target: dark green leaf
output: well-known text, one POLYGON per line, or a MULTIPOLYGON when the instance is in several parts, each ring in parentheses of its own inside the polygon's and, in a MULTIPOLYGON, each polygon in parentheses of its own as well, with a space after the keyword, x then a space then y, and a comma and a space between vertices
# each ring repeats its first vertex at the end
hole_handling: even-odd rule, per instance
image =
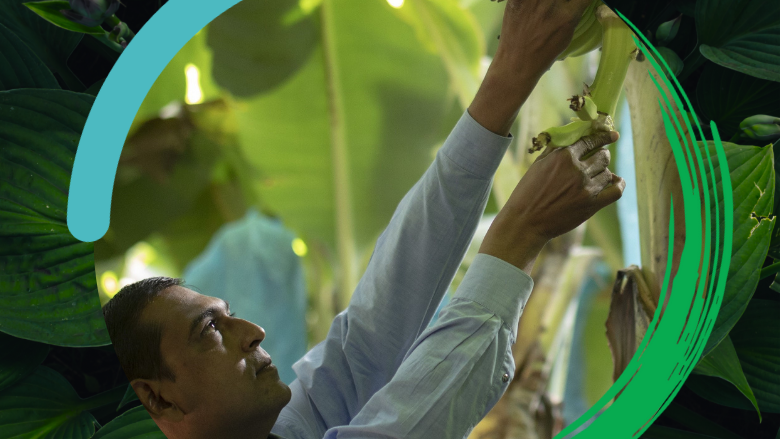
POLYGON ((684 15, 690 17, 695 17, 695 8, 696 0, 680 0, 677 5, 678 10, 684 15))
POLYGON ((21 438, 54 438, 87 439, 94 433, 96 420, 89 412, 85 411, 85 401, 80 398, 67 380, 55 371, 40 365, 32 375, 0 394, 0 439, 21 438))
POLYGON ((676 422, 688 429, 696 433, 706 435, 720 439, 742 439, 742 437, 714 422, 705 416, 690 409, 676 402, 672 401, 663 412, 663 416, 676 422))
POLYGON ((119 404, 117 408, 117 410, 121 409, 123 406, 130 402, 138 399, 137 395, 133 389, 131 385, 128 384, 125 394, 119 404))
POLYGON ((165 439, 166 437, 160 430, 147 411, 143 406, 138 406, 124 413, 101 428, 91 439, 165 439))
POLYGON ((777 37, 780 32, 780 3, 776 0, 699 0, 696 5, 696 23, 701 53, 708 59, 723 66, 760 78, 776 81, 780 81, 780 46, 777 42, 777 37))
POLYGON ((70 89, 77 91, 83 90, 84 86, 69 69, 66 64, 68 58, 80 41, 83 34, 71 32, 51 24, 23 5, 22 0, 0 0, 0 22, 16 34, 41 60, 51 71, 59 75, 70 89))
MULTIPOLYGON (((756 411, 750 401, 734 386, 723 379, 701 375, 691 374, 686 381, 686 385, 694 392, 700 396, 712 402, 729 407, 751 411, 756 411)), ((760 399, 757 398, 760 410, 764 413, 770 412, 761 403, 760 399)))
MULTIPOLYGON (((775 259, 780 259, 780 226, 773 229, 770 247, 767 254, 775 259)), ((772 211, 774 215, 780 214, 780 179, 776 178, 775 185, 775 197, 773 209, 772 211)), ((777 158, 780 153, 780 141, 776 141, 772 146, 773 152, 777 158)), ((780 169, 780 160, 775 160, 774 167, 776 177, 780 169)))
POLYGON ((743 369, 762 411, 780 412, 780 318, 780 302, 767 300, 754 299, 750 302, 744 316, 734 328, 730 334, 741 363, 743 369))
POLYGON ((716 122, 722 139, 728 139, 739 131, 739 124, 747 117, 760 114, 780 116, 775 100, 767 97, 774 96, 780 96, 780 83, 755 78, 711 63, 707 63, 698 82, 696 93, 696 98, 703 117, 716 122))
POLYGON ((0 92, 0 273, 0 330, 18 337, 63 346, 96 346, 110 343, 103 318, 96 286, 93 245, 79 241, 70 234, 66 221, 67 199, 71 172, 80 135, 93 101, 92 96, 67 91, 25 89, 0 92))
POLYGON ((727 335, 709 354, 701 358, 699 362, 692 372, 694 373, 721 378, 733 384, 746 397, 750 400, 758 412, 759 420, 761 420, 761 416, 756 399, 748 383, 741 366, 737 354, 730 337, 727 335))
POLYGON ((672 50, 666 47, 660 47, 656 49, 663 58, 668 65, 672 72, 675 76, 679 75, 683 69, 683 63, 679 56, 672 50))
MULTIPOLYGON (((773 165, 774 158, 772 148, 762 148, 754 146, 746 146, 723 142, 723 146, 731 178, 733 191, 734 213, 732 240, 732 254, 722 303, 710 337, 702 355, 707 355, 719 342, 725 338, 744 311, 753 294, 760 277, 760 269, 766 257, 772 229, 777 219, 769 217, 774 199, 775 177, 773 165)), ((713 141, 706 142, 712 158, 716 185, 721 187, 720 166, 713 141)), ((723 207, 723 199, 719 189, 718 205, 723 207)), ((720 224, 720 231, 724 228, 723 219, 720 224)), ((711 209, 715 209, 715 203, 711 201, 711 209)))
POLYGON ((247 97, 266 92, 278 86, 287 80, 307 62, 317 44, 317 29, 311 16, 302 13, 299 3, 286 0, 248 0, 236 4, 213 21, 208 28, 208 45, 214 52, 213 73, 216 83, 230 91, 234 96, 247 97))
POLYGON ((657 28, 655 35, 658 43, 664 44, 674 39, 679 29, 682 18, 682 14, 676 18, 663 23, 657 28))
POLYGON ((642 434, 641 439, 717 439, 717 437, 676 429, 658 425, 652 425, 642 434))
POLYGON ((71 9, 68 1, 64 0, 48 0, 44 1, 23 3, 27 7, 47 21, 61 28, 74 32, 96 35, 105 35, 106 31, 99 26, 88 26, 74 22, 65 17, 60 11, 71 9))
POLYGON ((49 350, 49 346, 44 344, 28 341, 0 332, 0 352, 4 352, 0 359, 0 392, 5 388, 9 387, 30 374, 37 366, 41 364, 48 354, 49 350))
POLYGON ((83 93, 91 95, 96 97, 102 86, 105 80, 105 78, 98 81, 89 87, 89 88, 83 93))
MULTIPOLYGON (((780 313, 780 302, 772 300, 752 299, 742 317, 730 333, 731 338, 748 382, 757 400, 761 413, 780 413, 780 321, 777 317, 780 313)), ((753 410, 750 401, 732 385, 721 379, 696 375, 691 375, 686 383, 694 392, 711 401, 726 406, 748 410, 753 410)))
POLYGON ((0 91, 18 88, 41 88, 60 89, 59 85, 52 74, 38 57, 8 28, 0 23, 0 71, 0 91))

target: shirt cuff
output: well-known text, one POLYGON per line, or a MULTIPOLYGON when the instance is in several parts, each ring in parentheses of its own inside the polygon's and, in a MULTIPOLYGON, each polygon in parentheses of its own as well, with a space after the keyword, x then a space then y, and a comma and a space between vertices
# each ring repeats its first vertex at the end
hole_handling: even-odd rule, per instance
POLYGON ((533 289, 533 281, 531 277, 519 268, 507 262, 490 255, 478 253, 471 264, 452 300, 463 299, 478 303, 496 314, 508 325, 512 335, 512 341, 516 340, 518 323, 522 311, 533 289))
POLYGON ((491 179, 496 171, 513 138, 511 132, 507 138, 485 128, 473 119, 466 109, 441 149, 444 154, 462 168, 480 178, 491 179))

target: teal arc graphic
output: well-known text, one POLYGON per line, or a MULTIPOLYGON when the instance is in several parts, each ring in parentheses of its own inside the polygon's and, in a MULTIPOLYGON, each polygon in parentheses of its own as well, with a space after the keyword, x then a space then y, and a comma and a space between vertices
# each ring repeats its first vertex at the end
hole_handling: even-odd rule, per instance
POLYGON ((69 191, 67 215, 67 225, 74 237, 85 242, 92 242, 101 238, 109 228, 111 199, 117 167, 123 145, 136 114, 145 97, 157 78, 170 61, 193 36, 215 18, 241 0, 173 0, 166 3, 143 27, 119 58, 104 82, 87 119, 76 154, 69 191))
MULTIPOLYGON (((699 142, 704 141, 703 131, 696 118, 683 113, 679 118, 671 108, 692 108, 682 89, 669 68, 652 44, 618 11, 638 36, 636 42, 648 61, 648 75, 655 71, 665 88, 654 78, 661 97, 658 102, 681 180, 685 220, 686 240, 676 275, 671 278, 671 267, 674 231, 673 212, 670 221, 669 265, 666 270, 660 303, 668 301, 662 313, 657 311, 636 354, 621 376, 594 406, 560 433, 556 438, 637 438, 646 430, 672 400, 699 359, 712 329, 723 295, 731 254, 731 231, 733 227, 733 206, 731 182, 725 154, 715 124, 711 123, 717 157, 710 157, 709 148, 699 148, 699 142), (714 158, 720 163, 721 194, 719 198, 713 165, 714 158)), ((172 0, 162 7, 139 32, 112 69, 95 101, 84 129, 75 158, 68 199, 67 225, 72 234, 81 241, 90 242, 100 239, 109 228, 112 190, 121 151, 131 124, 142 102, 160 73, 183 46, 212 20, 240 1, 172 0)))

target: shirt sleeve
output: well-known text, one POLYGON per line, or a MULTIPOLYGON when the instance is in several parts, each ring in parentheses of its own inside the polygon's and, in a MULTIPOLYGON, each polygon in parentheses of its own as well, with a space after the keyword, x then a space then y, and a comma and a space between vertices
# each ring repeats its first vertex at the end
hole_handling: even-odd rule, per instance
POLYGON ((282 411, 275 432, 285 437, 322 437, 326 430, 335 426, 348 425, 374 394, 391 380, 415 341, 427 327, 463 258, 487 203, 493 176, 512 138, 500 136, 482 127, 465 111, 426 172, 401 201, 386 229, 379 238, 366 271, 353 294, 348 308, 336 317, 325 340, 311 350, 293 366, 297 378, 291 385, 293 399, 282 411), (283 419, 296 420, 286 424, 295 426, 282 431, 283 419))
POLYGON ((442 311, 439 321, 416 340, 392 380, 373 395, 349 425, 333 427, 326 432, 324 439, 415 438, 461 438, 468 434, 496 403, 506 390, 514 374, 515 368, 511 347, 515 340, 520 314, 532 290, 533 282, 528 275, 513 265, 488 255, 478 254, 453 299, 442 311))

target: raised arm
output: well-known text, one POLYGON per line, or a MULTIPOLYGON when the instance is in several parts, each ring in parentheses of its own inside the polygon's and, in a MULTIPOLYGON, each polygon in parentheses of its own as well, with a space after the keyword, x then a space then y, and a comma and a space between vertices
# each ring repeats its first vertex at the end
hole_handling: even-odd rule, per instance
POLYGON ((403 198, 384 233, 380 236, 368 267, 355 292, 347 310, 336 317, 325 341, 314 348, 293 367, 298 377, 292 385, 294 398, 282 414, 293 414, 313 425, 306 433, 316 437, 332 426, 347 424, 372 396, 392 378, 414 342, 426 327, 448 287, 466 251, 488 199, 492 177, 510 142, 509 129, 520 108, 541 76, 568 44, 575 25, 584 8, 585 1, 524 1, 510 0, 507 4, 499 50, 472 104, 464 114, 422 178, 403 198))
POLYGON ((588 159, 582 160, 588 153, 617 139, 616 133, 603 133, 580 141, 570 147, 547 151, 531 166, 492 225, 478 254, 451 303, 444 308, 439 321, 417 339, 391 381, 373 395, 348 425, 334 426, 325 433, 325 439, 410 438, 463 438, 484 416, 504 393, 516 370, 510 346, 515 342, 520 312, 531 291, 533 282, 527 274, 541 249, 549 239, 572 230, 600 209, 620 198, 625 183, 606 168, 610 158, 606 150, 601 150, 588 159))

